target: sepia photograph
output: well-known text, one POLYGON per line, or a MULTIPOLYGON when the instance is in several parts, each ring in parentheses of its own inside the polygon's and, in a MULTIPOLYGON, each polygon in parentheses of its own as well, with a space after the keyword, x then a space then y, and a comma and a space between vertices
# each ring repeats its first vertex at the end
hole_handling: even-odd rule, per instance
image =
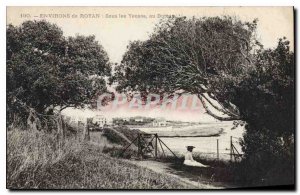
POLYGON ((6 188, 10 190, 203 190, 283 189, 296 190, 295 138, 296 124, 295 62, 294 7, 290 6, 262 7, 258 6, 214 7, 203 6, 187 7, 136 7, 64 6, 6 6, 6 188))

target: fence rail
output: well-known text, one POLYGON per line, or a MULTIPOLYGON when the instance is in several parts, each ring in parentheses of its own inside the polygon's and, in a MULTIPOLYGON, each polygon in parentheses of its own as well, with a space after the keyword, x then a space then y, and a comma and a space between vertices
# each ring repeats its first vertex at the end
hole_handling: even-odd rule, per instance
POLYGON ((191 139, 191 145, 195 144, 196 147, 194 151, 194 155, 197 156, 202 156, 203 158, 207 158, 219 160, 231 161, 231 162, 235 161, 239 161, 242 159, 243 155, 239 140, 242 138, 240 138, 232 136, 224 139, 215 138, 211 137, 187 137, 182 138, 185 140, 179 140, 183 137, 179 137, 177 142, 171 138, 164 138, 167 144, 170 144, 170 148, 175 151, 181 153, 182 156, 185 152, 184 148, 184 144, 180 144, 180 141, 184 141, 184 143, 189 143, 189 138, 191 139))
MULTIPOLYGON (((156 134, 139 134, 132 142, 131 144, 135 144, 139 149, 137 155, 140 159, 145 154, 141 151, 145 151, 149 150, 147 153, 156 159, 168 156, 182 157, 186 151, 182 143, 178 145, 179 142, 176 142, 176 138, 175 140, 163 137, 161 137, 156 134)), ((239 142, 231 140, 233 139, 230 136, 230 141, 221 140, 217 139, 213 140, 204 140, 205 147, 196 146, 198 150, 194 150, 194 156, 198 156, 202 158, 212 159, 232 162, 235 161, 240 161, 243 154, 237 149, 237 145, 239 142), (226 146, 226 148, 223 147, 226 146)), ((130 146, 129 145, 123 149, 122 156, 130 146)))

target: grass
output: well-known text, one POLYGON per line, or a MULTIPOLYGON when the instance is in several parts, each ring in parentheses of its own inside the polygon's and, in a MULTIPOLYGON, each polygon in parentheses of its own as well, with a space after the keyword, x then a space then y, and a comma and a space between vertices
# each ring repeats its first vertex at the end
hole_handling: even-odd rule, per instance
MULTIPOLYGON (((173 156, 168 156, 161 161, 168 163, 171 163, 171 168, 178 171, 179 175, 191 178, 192 180, 196 178, 202 183, 213 183, 217 186, 220 184, 229 188, 241 188, 245 187, 247 188, 265 186, 286 185, 290 185, 294 182, 290 181, 291 176, 287 175, 289 174, 288 169, 282 170, 285 169, 278 166, 276 170, 272 171, 273 178, 268 180, 258 176, 256 171, 254 165, 249 165, 242 161, 238 161, 228 162, 230 161, 219 159, 221 160, 214 159, 209 156, 209 157, 205 154, 198 153, 194 153, 193 156, 194 160, 206 165, 208 165, 211 167, 207 168, 191 167, 183 165, 184 156, 178 154, 179 160, 173 156), (275 176, 278 172, 284 177, 282 178, 275 176)), ((290 186, 287 186, 287 189, 290 189, 290 186)))
POLYGON ((184 184, 177 178, 157 173, 130 163, 121 159, 114 158, 102 153, 101 149, 96 146, 85 143, 81 143, 72 138, 67 138, 64 142, 64 146, 58 147, 56 135, 40 132, 32 132, 15 129, 7 132, 7 188, 12 189, 173 189, 192 188, 184 184))
POLYGON ((220 160, 209 158, 205 155, 200 154, 196 152, 193 156, 194 160, 195 160, 205 165, 209 165, 209 168, 205 168, 193 167, 183 165, 184 160, 184 156, 177 154, 177 158, 168 154, 167 156, 161 159, 162 162, 167 163, 171 163, 171 168, 178 171, 181 175, 187 177, 200 179, 201 183, 215 183, 216 185, 219 183, 225 186, 233 187, 240 187, 244 185, 244 184, 237 180, 233 175, 234 163, 230 163, 227 161, 220 160))

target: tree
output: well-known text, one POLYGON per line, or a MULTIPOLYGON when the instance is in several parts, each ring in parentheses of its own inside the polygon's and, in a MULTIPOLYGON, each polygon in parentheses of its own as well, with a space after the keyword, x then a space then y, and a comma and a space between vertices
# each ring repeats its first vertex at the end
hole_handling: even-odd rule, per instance
POLYGON ((274 184, 281 185, 294 183, 294 156, 295 108, 295 96, 294 75, 295 77, 294 54, 290 51, 289 42, 284 38, 279 40, 278 45, 275 49, 262 50, 257 53, 255 63, 255 69, 252 69, 239 85, 234 89, 234 100, 232 100, 246 120, 246 132, 243 139, 242 144, 245 155, 245 160, 246 167, 251 167, 251 171, 256 173, 245 176, 250 180, 255 180, 258 176, 270 184, 274 184))
MULTIPOLYGON (((39 113, 43 113, 51 107, 57 107, 61 110, 69 106, 82 107, 90 102, 98 93, 102 93, 106 91, 106 86, 105 77, 110 75, 110 65, 108 57, 102 46, 96 41, 94 36, 80 36, 65 38, 61 29, 55 25, 45 21, 27 21, 18 26, 8 25, 7 30, 7 107, 8 121, 11 121, 14 114, 28 112, 26 108, 31 108, 39 113)), ((24 116, 24 113, 19 116, 24 116)))
POLYGON ((171 96, 177 93, 187 92, 198 95, 207 113, 219 120, 241 120, 246 122, 246 132, 242 144, 245 157, 244 161, 247 165, 244 169, 250 171, 254 176, 250 179, 268 178, 271 183, 275 179, 289 182, 293 180, 294 139, 294 110, 295 106, 294 97, 294 54, 290 51, 289 42, 285 39, 280 39, 277 48, 267 50, 263 49, 263 45, 257 41, 255 34, 257 24, 257 20, 250 22, 242 22, 231 17, 194 18, 188 19, 184 17, 171 18, 158 24, 148 40, 131 42, 120 64, 116 68, 116 72, 112 80, 118 83, 117 90, 132 93, 139 92, 143 94, 154 93, 171 96))
POLYGON ((256 26, 256 20, 251 23, 243 23, 230 17, 226 17, 222 18, 218 17, 195 19, 197 18, 188 19, 184 17, 178 18, 170 18, 156 26, 155 30, 148 40, 143 42, 137 41, 130 43, 121 63, 116 69, 116 73, 114 78, 118 83, 118 91, 134 92, 138 91, 144 94, 153 93, 168 95, 173 95, 181 91, 197 94, 207 109, 207 113, 221 120, 226 120, 241 119, 237 109, 232 105, 224 95, 224 91, 218 91, 216 83, 225 76, 232 77, 241 74, 246 67, 251 66, 252 55, 249 51, 261 45, 255 39, 254 34, 256 26), (222 116, 216 115, 209 107, 226 114, 222 116), (217 101, 219 104, 214 104, 210 99, 217 101))

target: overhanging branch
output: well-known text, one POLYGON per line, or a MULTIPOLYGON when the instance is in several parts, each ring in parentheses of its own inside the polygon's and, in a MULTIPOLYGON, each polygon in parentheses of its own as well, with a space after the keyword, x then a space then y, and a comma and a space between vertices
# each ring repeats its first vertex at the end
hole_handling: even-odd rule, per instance
POLYGON ((208 114, 216 119, 220 120, 221 121, 228 121, 237 120, 241 120, 240 116, 234 116, 222 117, 215 114, 210 110, 205 101, 205 97, 204 99, 203 95, 198 94, 198 98, 199 98, 202 104, 205 109, 207 114, 208 114))

